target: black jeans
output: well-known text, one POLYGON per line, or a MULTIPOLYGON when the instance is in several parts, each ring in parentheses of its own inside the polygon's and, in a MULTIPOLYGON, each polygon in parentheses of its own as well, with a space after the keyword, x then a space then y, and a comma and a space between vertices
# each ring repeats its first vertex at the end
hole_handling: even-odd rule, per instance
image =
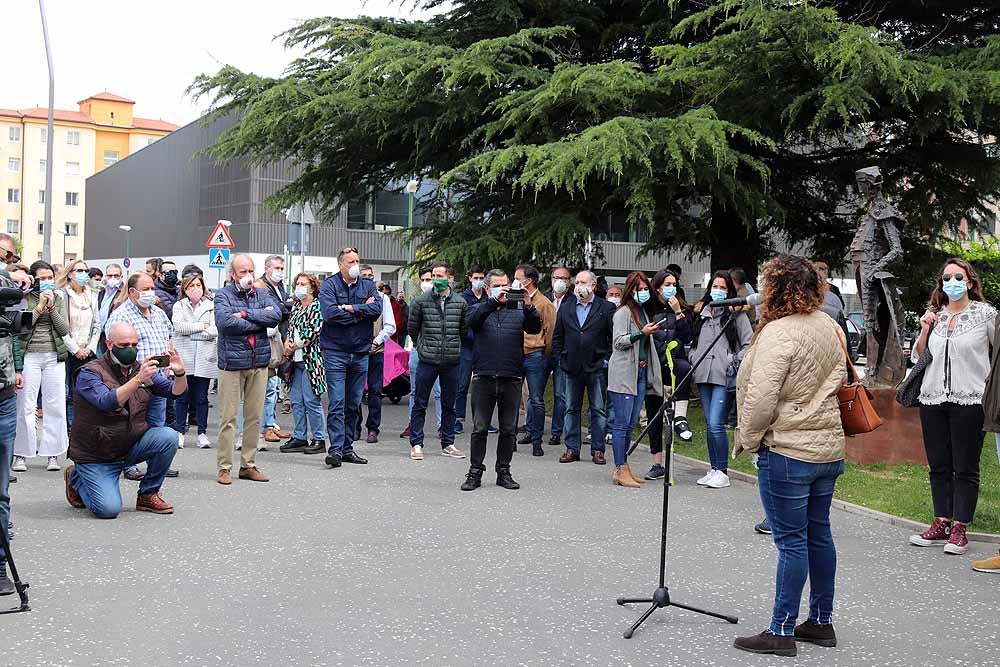
MULTIPOLYGON (((368 415, 366 425, 368 432, 380 433, 383 396, 384 372, 384 351, 376 354, 370 354, 367 377, 367 397, 368 415)), ((362 410, 359 406, 356 433, 361 433, 363 424, 362 417, 362 410)))
POLYGON ((483 464, 486 453, 488 431, 495 407, 499 417, 499 430, 495 471, 509 470, 515 444, 518 412, 521 395, 521 378, 487 376, 475 375, 471 384, 473 430, 471 436, 471 467, 480 470, 486 470, 483 464))
POLYGON ((951 402, 938 405, 920 406, 920 413, 925 449, 930 469, 929 476, 935 517, 952 518, 966 524, 973 520, 979 493, 980 461, 983 438, 984 411, 981 405, 958 405, 951 402))

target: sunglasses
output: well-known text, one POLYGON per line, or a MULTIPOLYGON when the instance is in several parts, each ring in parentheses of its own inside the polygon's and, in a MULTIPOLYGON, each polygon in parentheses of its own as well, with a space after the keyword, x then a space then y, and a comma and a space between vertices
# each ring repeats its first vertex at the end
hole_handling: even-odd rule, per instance
POLYGON ((80 274, 80 273, 87 274, 89 273, 89 269, 77 269, 76 268, 75 273, 80 274))
POLYGON ((953 280, 964 281, 967 279, 963 274, 953 273, 945 273, 942 277, 944 282, 949 282, 953 280))
POLYGON ((13 252, 7 251, 3 257, 0 257, 4 263, 11 264, 16 264, 21 261, 21 257, 13 252))
POLYGON ((359 252, 357 248, 353 247, 344 247, 341 252, 345 253, 349 252, 357 254, 359 254, 359 252))

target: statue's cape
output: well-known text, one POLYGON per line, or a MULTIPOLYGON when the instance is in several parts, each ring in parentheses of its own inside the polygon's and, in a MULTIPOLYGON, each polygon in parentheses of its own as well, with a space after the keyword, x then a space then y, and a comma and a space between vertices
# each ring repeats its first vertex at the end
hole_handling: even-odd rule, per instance
POLYGON ((868 215, 879 221, 894 219, 898 225, 902 225, 906 221, 898 210, 881 196, 873 201, 868 211, 868 215))

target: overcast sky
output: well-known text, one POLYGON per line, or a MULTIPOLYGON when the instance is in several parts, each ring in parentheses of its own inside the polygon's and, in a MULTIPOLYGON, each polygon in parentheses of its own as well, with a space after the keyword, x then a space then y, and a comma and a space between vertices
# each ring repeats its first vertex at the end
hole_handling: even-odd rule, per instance
MULTIPOLYGON (((108 3, 101 0, 47 0, 46 5, 56 80, 55 107, 75 110, 77 101, 104 90, 136 100, 135 116, 162 119, 183 125, 197 118, 208 103, 204 99, 196 105, 183 92, 198 73, 214 73, 223 63, 265 75, 278 75, 295 54, 284 50, 272 37, 303 19, 319 16, 354 17, 360 15, 391 16, 399 18, 421 17, 419 12, 411 13, 414 0, 285 0, 258 2, 239 0, 132 0, 122 3, 108 3)), ((37 0, 0 0, 0 22, 5 38, 0 108, 47 107, 48 85, 46 60, 37 0)))

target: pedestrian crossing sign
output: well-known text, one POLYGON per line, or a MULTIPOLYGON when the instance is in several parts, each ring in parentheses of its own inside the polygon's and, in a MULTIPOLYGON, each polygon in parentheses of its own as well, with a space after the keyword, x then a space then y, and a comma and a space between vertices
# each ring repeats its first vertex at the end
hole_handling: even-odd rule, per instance
POLYGON ((208 252, 209 268, 216 269, 225 269, 230 261, 230 249, 214 248, 208 252))

